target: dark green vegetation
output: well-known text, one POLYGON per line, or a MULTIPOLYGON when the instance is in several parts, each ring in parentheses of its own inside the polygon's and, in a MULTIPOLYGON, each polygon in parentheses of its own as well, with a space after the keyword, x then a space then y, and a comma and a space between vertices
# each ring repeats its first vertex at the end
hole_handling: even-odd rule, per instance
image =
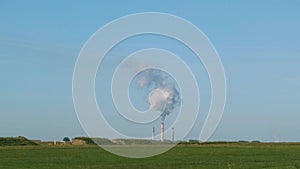
MULTIPOLYGON (((139 144, 143 145, 154 144, 161 144, 161 142, 159 141, 155 141, 144 139, 115 139, 111 140, 106 138, 98 138, 80 137, 76 137, 72 139, 76 139, 83 140, 89 145, 96 145, 96 143, 102 145, 134 145, 139 144)), ((164 143, 166 144, 171 143, 170 141, 165 141, 164 143)))
POLYGON ((262 168, 295 169, 300 168, 300 144, 296 143, 214 143, 212 144, 188 145, 179 145, 167 152, 161 155, 149 158, 141 159, 133 159, 121 157, 111 154, 94 145, 75 146, 69 145, 64 145, 48 146, 44 145, 30 146, 4 146, 0 147, 0 169, 47 169, 51 168, 56 169, 122 169, 145 169, 155 169, 159 168, 166 169, 171 168, 202 169, 235 168, 250 168, 257 169, 262 168))
POLYGON ((25 145, 37 145, 37 144, 25 138, 25 137, 20 136, 18 137, 0 137, 0 146, 10 146, 25 145))

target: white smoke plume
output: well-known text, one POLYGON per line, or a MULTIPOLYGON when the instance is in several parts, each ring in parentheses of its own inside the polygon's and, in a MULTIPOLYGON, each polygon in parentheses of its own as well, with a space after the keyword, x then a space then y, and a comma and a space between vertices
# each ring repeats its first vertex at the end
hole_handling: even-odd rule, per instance
POLYGON ((174 110, 175 106, 179 104, 180 100, 179 93, 176 88, 174 82, 173 82, 168 78, 168 74, 160 70, 156 69, 146 69, 137 75, 137 77, 136 84, 138 88, 144 88, 150 91, 149 94, 148 99, 149 109, 152 110, 160 111, 162 112, 161 116, 161 120, 164 121, 167 115, 168 115, 174 110))

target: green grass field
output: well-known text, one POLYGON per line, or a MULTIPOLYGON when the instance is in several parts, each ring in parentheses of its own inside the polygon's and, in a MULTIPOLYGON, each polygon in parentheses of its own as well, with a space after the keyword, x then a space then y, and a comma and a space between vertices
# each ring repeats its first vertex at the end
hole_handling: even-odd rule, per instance
POLYGON ((295 169, 300 168, 300 144, 277 144, 271 143, 267 144, 263 143, 255 144, 232 143, 230 144, 214 144, 192 145, 179 145, 167 152, 158 156, 142 159, 134 159, 121 157, 111 154, 96 146, 87 145, 83 146, 73 146, 69 145, 51 146, 44 145, 34 146, 12 146, 0 147, 0 169, 46 169, 50 168, 57 169, 133 169, 137 168, 140 169, 162 169, 175 168, 192 169, 243 168, 251 168, 255 169, 264 168, 295 169))

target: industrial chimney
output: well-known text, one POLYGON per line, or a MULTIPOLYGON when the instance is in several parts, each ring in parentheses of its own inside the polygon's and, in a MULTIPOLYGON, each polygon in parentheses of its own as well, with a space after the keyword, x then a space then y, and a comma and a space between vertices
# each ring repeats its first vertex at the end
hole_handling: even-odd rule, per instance
POLYGON ((155 140, 155 127, 153 127, 152 130, 152 140, 155 140))
POLYGON ((164 140, 164 121, 162 121, 161 124, 161 132, 160 139, 162 143, 164 140))
POLYGON ((174 127, 172 127, 172 132, 171 139, 173 143, 174 141, 174 127))

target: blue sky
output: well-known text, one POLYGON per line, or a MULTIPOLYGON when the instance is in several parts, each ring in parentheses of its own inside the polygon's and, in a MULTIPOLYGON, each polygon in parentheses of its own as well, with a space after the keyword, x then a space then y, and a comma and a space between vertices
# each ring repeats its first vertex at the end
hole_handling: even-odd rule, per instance
MULTIPOLYGON (((300 107, 299 103, 300 97, 300 31, 300 3, 296 1, 229 1, 187 1, 183 2, 163 1, 150 1, 146 2, 136 1, 111 1, 103 2, 93 1, 77 3, 70 1, 54 1, 45 2, 37 1, 0 1, 0 8, 0 136, 14 136, 23 135, 30 138, 47 140, 60 139, 64 136, 74 137, 80 135, 85 135, 76 117, 72 101, 72 75, 75 62, 79 52, 87 39, 97 30, 105 24, 122 16, 139 12, 162 12, 177 15, 188 20, 201 29, 209 38, 217 49, 225 68, 227 79, 227 102, 223 118, 218 128, 212 138, 214 140, 233 140, 296 141, 300 141, 300 107)), ((190 134, 190 138, 194 137, 193 132, 200 130, 196 126, 190 134)))

